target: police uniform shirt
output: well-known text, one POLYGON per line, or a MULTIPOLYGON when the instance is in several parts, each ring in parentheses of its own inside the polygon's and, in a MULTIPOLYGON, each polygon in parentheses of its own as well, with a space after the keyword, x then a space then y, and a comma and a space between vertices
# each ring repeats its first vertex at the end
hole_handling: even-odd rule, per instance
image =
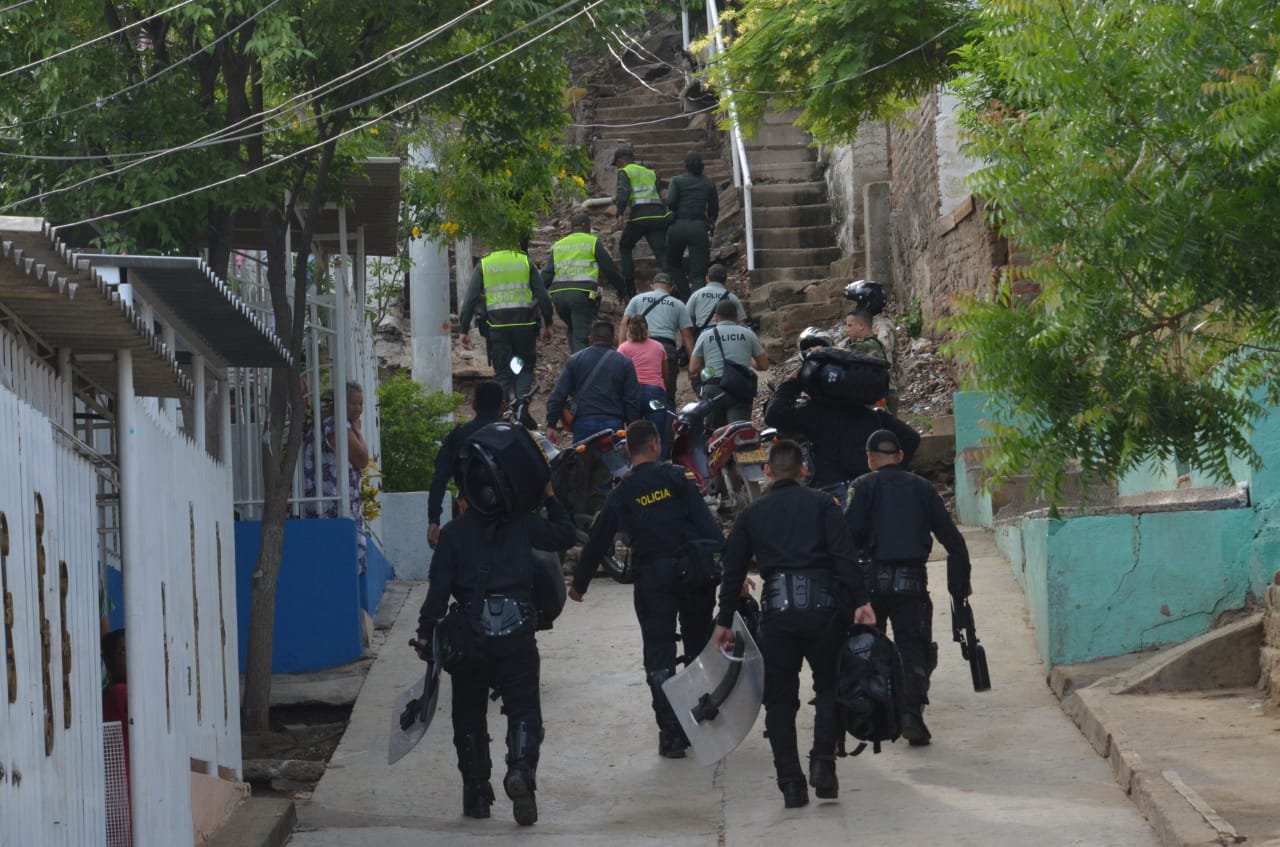
POLYGON ((693 352, 693 357, 701 357, 705 367, 712 369, 717 377, 724 372, 724 357, 731 361, 750 368, 753 358, 764 354, 764 349, 758 338, 751 329, 728 321, 723 321, 709 328, 699 336, 693 352), (718 334, 721 343, 715 342, 718 334), (723 357, 720 351, 723 346, 723 357))
POLYGON ((876 562, 926 562, 932 547, 931 534, 937 538, 948 552, 948 587, 951 594, 966 595, 969 582, 970 564, 967 546, 962 535, 951 518, 939 494, 930 482, 894 463, 856 480, 847 515, 848 526, 857 547, 868 551, 876 562))
POLYGON ((623 314, 627 316, 643 315, 648 310, 645 316, 651 338, 664 339, 678 343, 681 330, 692 328, 685 305, 680 299, 673 294, 656 289, 655 290, 639 294, 631 299, 623 314), (650 306, 661 299, 662 303, 649 310, 650 306))
POLYGON ((710 226, 714 226, 718 217, 719 208, 718 195, 714 184, 704 175, 686 172, 671 178, 666 197, 666 204, 677 220, 690 220, 706 222, 710 226))
POLYGON ((429 637, 434 625, 444 614, 451 598, 464 605, 471 602, 481 561, 487 560, 490 568, 485 596, 505 596, 531 601, 533 572, 532 549, 555 551, 567 550, 577 542, 576 529, 566 507, 553 497, 544 501, 547 518, 531 513, 524 514, 507 523, 490 522, 471 510, 442 527, 437 548, 432 559, 430 585, 419 615, 419 637, 429 637))
POLYGON ((747 314, 739 298, 719 283, 708 281, 704 286, 690 296, 687 306, 687 311, 692 325, 700 332, 702 327, 713 325, 715 310, 722 298, 734 303, 738 311, 738 322, 746 321, 747 314))
POLYGON ((591 530, 574 572, 573 588, 581 593, 585 592, 603 557, 610 547, 617 532, 624 529, 629 535, 633 560, 642 568, 647 563, 663 557, 669 558, 680 545, 695 538, 718 540, 724 538, 719 527, 698 490, 692 472, 666 462, 646 462, 635 467, 609 494, 591 530))
POLYGON ((722 558, 723 574, 717 625, 731 627, 751 559, 756 559, 763 579, 780 570, 830 568, 846 589, 855 609, 868 600, 857 560, 857 553, 834 498, 815 489, 804 487, 792 480, 779 480, 772 483, 763 497, 743 510, 730 533, 722 558))

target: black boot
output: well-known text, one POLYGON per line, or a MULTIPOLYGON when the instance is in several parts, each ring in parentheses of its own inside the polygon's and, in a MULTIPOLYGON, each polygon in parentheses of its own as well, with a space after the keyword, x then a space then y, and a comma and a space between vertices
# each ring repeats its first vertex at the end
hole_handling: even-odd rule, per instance
POLYGON ((663 668, 647 673, 646 678, 651 691, 652 705, 659 730, 659 755, 666 758, 684 758, 689 745, 688 739, 662 689, 663 682, 675 675, 674 669, 663 668))
POLYGON ((659 755, 665 758, 678 759, 685 758, 687 750, 690 744, 682 728, 677 724, 673 727, 659 727, 659 755))
POLYGON ((458 767, 463 779, 463 814, 468 817, 477 818, 488 818, 490 814, 490 806, 494 798, 494 793, 489 781, 491 774, 491 761, 489 753, 489 740, 487 735, 468 734, 454 738, 458 759, 458 767))
POLYGON ((821 799, 834 799, 838 797, 839 787, 834 758, 829 756, 810 755, 809 783, 815 790, 816 796, 821 799))
POLYGON ((784 807, 789 808, 799 808, 807 805, 809 801, 808 791, 803 778, 795 779, 779 780, 778 785, 784 796, 784 807))
POLYGON ((543 731, 541 726, 528 721, 517 721, 510 725, 507 738, 508 754, 507 758, 508 770, 504 779, 504 790, 513 803, 513 817, 520 826, 528 826, 536 823, 538 815, 535 797, 536 787, 536 771, 543 731))
POLYGON ((924 722, 919 711, 903 713, 901 720, 901 735, 908 740, 910 747, 928 746, 931 742, 931 734, 924 722))

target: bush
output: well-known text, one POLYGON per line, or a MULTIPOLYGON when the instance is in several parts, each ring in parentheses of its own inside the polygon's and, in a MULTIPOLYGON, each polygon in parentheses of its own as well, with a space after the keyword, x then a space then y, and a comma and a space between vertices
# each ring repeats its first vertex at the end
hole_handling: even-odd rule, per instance
POLYGON ((445 437, 454 424, 448 417, 464 402, 462 396, 455 393, 431 392, 404 374, 399 374, 381 385, 378 390, 380 406, 383 490, 389 492, 424 491, 429 488, 433 477, 435 459, 445 437))

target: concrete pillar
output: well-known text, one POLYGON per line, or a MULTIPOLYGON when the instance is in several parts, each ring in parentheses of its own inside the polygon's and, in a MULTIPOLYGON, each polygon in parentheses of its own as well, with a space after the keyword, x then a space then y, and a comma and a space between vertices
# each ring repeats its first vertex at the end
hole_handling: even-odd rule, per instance
POLYGON ((194 394, 192 438, 201 449, 207 450, 206 423, 206 370, 204 356, 194 353, 192 363, 194 394))
MULTIPOLYGON (((452 357, 448 250, 446 245, 428 237, 411 240, 409 247, 411 265, 408 275, 410 290, 410 314, 412 329, 412 373, 414 380, 431 390, 452 391, 452 357)), ((434 161, 428 147, 417 145, 410 150, 410 157, 416 167, 429 167, 434 161)))
POLYGON ((865 186, 863 192, 864 222, 864 242, 866 250, 866 279, 881 283, 890 292, 893 285, 890 197, 892 182, 872 182, 865 186))

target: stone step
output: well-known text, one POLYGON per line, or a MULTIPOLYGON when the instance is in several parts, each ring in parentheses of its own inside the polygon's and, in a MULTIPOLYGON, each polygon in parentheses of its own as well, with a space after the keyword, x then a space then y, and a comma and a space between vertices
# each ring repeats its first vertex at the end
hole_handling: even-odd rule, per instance
POLYGON ((839 247, 762 249, 758 247, 755 251, 756 268, 781 268, 795 266, 812 266, 821 265, 829 267, 830 263, 840 258, 843 253, 839 247))
POLYGON ((622 106, 599 108, 595 110, 595 123, 608 124, 616 124, 646 120, 653 120, 666 117, 687 119, 682 104, 677 101, 671 101, 667 104, 661 104, 630 106, 622 106))
POLYGON ((636 106, 664 105, 681 102, 673 95, 664 91, 654 92, 642 87, 637 87, 622 94, 606 97, 592 98, 591 102, 598 108, 614 108, 636 106))
POLYGON ((765 185, 752 188, 753 208, 757 210, 764 207, 775 206, 801 206, 827 203, 826 183, 822 182, 765 185))
POLYGON ((749 145, 746 149, 749 162, 753 169, 759 165, 817 161, 818 156, 818 148, 811 146, 781 146, 749 145))
POLYGON ((828 326, 838 321, 845 311, 844 303, 830 301, 817 303, 807 302, 787 305, 761 315, 759 322, 760 331, 764 334, 785 339, 792 339, 807 326, 828 326))
POLYGON ((784 280, 818 280, 825 279, 829 272, 829 264, 784 267, 756 268, 750 272, 752 285, 757 286, 784 280))
POLYGON ((623 130, 614 133, 625 138, 637 146, 662 143, 678 142, 697 147, 705 145, 708 135, 704 128, 681 127, 673 121, 663 125, 642 126, 623 130))
POLYGON ((757 226, 754 233, 754 241, 756 249, 825 248, 836 246, 836 235, 830 226, 802 227, 778 227, 762 228, 757 226))
POLYGON ((756 130, 754 135, 743 140, 749 144, 755 146, 801 146, 808 145, 812 139, 806 131, 798 127, 772 124, 762 124, 756 130))
POLYGON ((803 182, 810 182, 822 178, 823 174, 822 166, 816 161, 767 164, 761 164, 751 163, 750 170, 753 182, 759 184, 803 182))
POLYGON ((806 289, 815 283, 811 280, 783 280, 753 287, 744 303, 751 314, 758 314, 792 304, 803 302, 807 299, 806 289))
POLYGON ((780 112, 769 111, 765 114, 763 123, 774 125, 780 124, 785 125, 792 125, 799 119, 801 112, 797 109, 780 112))
POLYGON ((825 203, 806 205, 790 205, 762 206, 753 189, 753 221, 757 231, 773 227, 798 227, 819 226, 830 227, 832 223, 830 206, 825 203))

